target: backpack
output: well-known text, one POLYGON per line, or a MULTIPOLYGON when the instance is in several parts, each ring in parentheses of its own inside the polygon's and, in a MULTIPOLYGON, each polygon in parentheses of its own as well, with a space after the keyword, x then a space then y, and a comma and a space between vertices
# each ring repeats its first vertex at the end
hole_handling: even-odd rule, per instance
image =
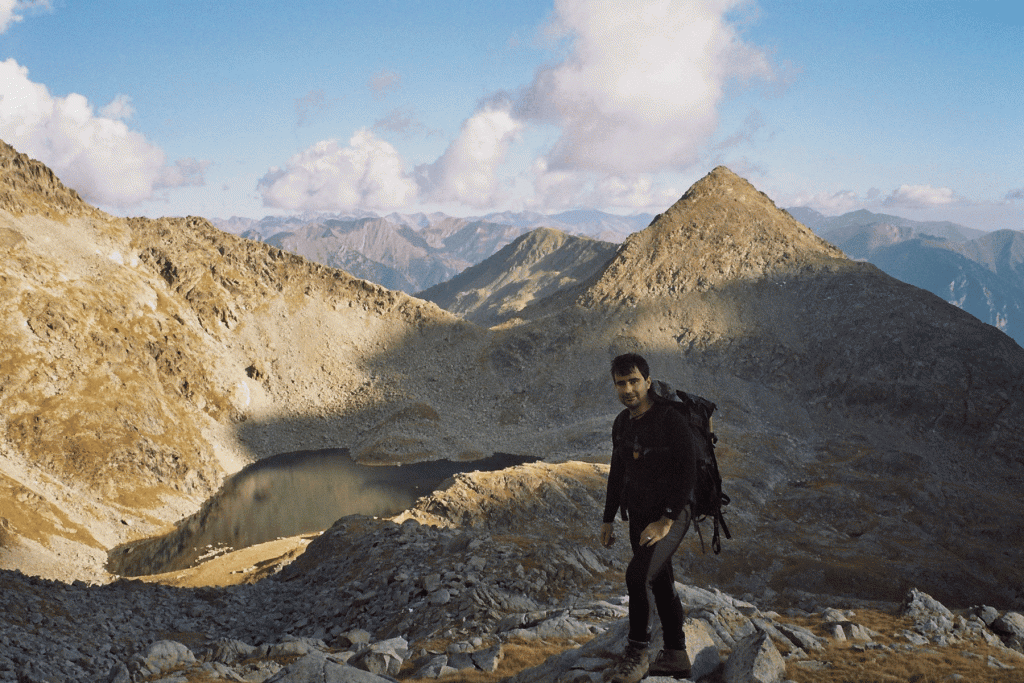
POLYGON ((730 497, 722 491, 722 482, 715 454, 715 445, 718 440, 712 429, 712 414, 717 407, 714 403, 700 396, 692 395, 680 390, 673 391, 667 383, 655 379, 651 384, 655 394, 682 414, 690 426, 693 442, 696 448, 696 479, 690 501, 691 519, 701 541, 702 553, 704 549, 704 542, 699 523, 708 518, 714 519, 714 527, 711 545, 716 555, 721 551, 720 531, 730 540, 731 535, 723 516, 722 508, 731 502, 730 497))

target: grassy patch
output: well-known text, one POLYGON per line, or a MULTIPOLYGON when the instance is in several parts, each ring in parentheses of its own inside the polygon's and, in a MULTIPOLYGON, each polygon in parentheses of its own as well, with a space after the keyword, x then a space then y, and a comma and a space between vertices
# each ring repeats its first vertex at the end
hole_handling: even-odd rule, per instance
MULTIPOLYGON (((944 647, 933 646, 907 647, 907 641, 895 635, 912 627, 913 623, 909 618, 874 610, 858 610, 851 621, 881 634, 874 637, 873 643, 900 649, 870 649, 861 641, 831 642, 824 650, 812 652, 807 660, 792 660, 787 662, 787 678, 800 683, 815 683, 826 680, 830 683, 948 683, 953 675, 963 676, 961 680, 973 683, 1024 683, 1024 658, 1018 658, 1005 650, 989 646, 983 641, 972 641, 944 647), (989 666, 990 657, 1015 669, 1005 669, 989 666)), ((828 636, 823 622, 817 616, 808 618, 784 617, 782 621, 803 626, 820 636, 828 636)))
POLYGON ((579 642, 565 639, 553 639, 536 641, 512 640, 503 645, 503 658, 496 671, 492 673, 475 670, 465 670, 436 679, 427 679, 411 678, 415 673, 414 667, 408 662, 399 677, 404 683, 426 683, 430 682, 451 683, 496 683, 519 672, 542 664, 550 658, 570 649, 576 648, 588 641, 582 638, 579 642))

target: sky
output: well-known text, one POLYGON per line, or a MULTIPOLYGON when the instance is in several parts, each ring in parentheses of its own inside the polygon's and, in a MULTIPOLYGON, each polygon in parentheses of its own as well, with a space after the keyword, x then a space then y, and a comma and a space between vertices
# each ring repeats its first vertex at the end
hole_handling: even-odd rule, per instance
POLYGON ((507 210, 549 213, 589 207, 619 214, 663 211, 712 168, 725 164, 783 207, 808 206, 830 216, 861 209, 919 220, 950 220, 976 229, 1024 229, 1024 4, 1018 0, 756 0, 520 0, 504 3, 455 0, 299 0, 0 0, 0 139, 45 164, 91 203, 115 215, 241 217, 294 214, 440 211, 463 217, 507 210))

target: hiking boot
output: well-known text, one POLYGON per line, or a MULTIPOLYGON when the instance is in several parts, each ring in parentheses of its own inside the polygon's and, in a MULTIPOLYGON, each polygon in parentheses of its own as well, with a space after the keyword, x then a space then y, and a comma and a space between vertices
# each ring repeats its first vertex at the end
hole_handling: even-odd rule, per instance
POLYGON ((654 662, 650 665, 649 674, 653 676, 670 676, 676 678, 689 678, 691 674, 691 663, 686 650, 673 650, 663 649, 659 653, 654 662))
POLYGON ((648 671, 649 663, 648 653, 646 647, 639 647, 630 643, 626 648, 622 658, 615 667, 610 683, 638 683, 644 678, 648 671))

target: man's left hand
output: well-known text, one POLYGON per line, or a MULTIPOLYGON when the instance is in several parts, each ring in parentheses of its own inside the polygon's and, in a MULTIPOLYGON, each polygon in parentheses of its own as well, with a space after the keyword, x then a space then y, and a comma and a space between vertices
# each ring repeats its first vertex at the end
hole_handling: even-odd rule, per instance
POLYGON ((646 546, 654 545, 668 534, 673 522, 671 518, 664 517, 648 525, 642 532, 640 538, 641 545, 646 546))

